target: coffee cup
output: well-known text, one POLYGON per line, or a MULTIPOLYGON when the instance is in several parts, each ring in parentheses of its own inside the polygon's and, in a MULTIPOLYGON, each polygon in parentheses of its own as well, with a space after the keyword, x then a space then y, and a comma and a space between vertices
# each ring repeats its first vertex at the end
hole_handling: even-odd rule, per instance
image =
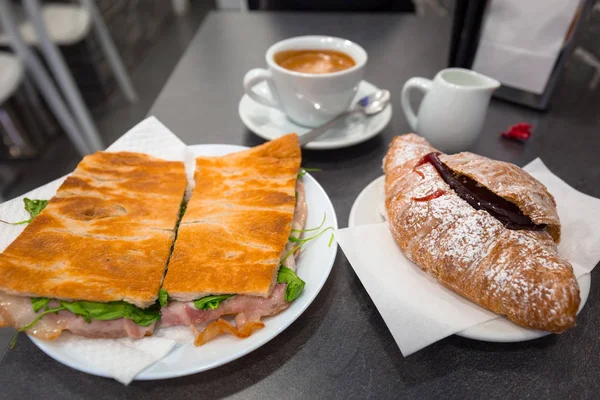
POLYGON ((309 127, 314 127, 324 124, 346 110, 355 96, 359 84, 362 79, 367 59, 367 53, 361 46, 349 40, 327 36, 301 36, 283 40, 272 45, 265 54, 267 69, 257 68, 248 71, 244 78, 244 88, 247 95, 258 103, 281 110, 295 123, 309 127), (259 93, 252 88, 264 81, 268 86, 268 93, 259 93))

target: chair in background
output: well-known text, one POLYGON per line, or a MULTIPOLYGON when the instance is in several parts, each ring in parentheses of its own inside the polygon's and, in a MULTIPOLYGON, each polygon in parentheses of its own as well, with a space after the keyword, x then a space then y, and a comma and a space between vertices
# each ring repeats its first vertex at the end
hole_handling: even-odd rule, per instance
POLYGON ((79 125, 82 133, 88 145, 93 151, 102 150, 104 146, 89 112, 78 89, 62 55, 55 44, 50 37, 43 18, 41 8, 38 0, 22 0, 27 14, 30 19, 36 33, 37 38, 39 42, 40 49, 48 64, 79 125))
MULTIPOLYGON (((30 103, 32 93, 27 88, 23 66, 18 58, 8 53, 0 53, 0 160, 28 158, 36 156, 40 145, 45 141, 45 134, 51 134, 53 126, 40 124, 38 116, 46 112, 36 107, 42 106, 37 99, 30 103)), ((7 165, 0 165, 0 201, 3 201, 3 193, 15 183, 19 175, 18 171, 7 165)))
MULTIPOLYGON (((45 24, 52 40, 58 45, 65 46, 74 44, 82 40, 91 32, 92 22, 91 16, 80 5, 69 3, 44 3, 42 6, 42 13, 45 24)), ((34 28, 31 22, 27 18, 20 2, 12 0, 12 7, 14 17, 24 41, 31 46, 38 46, 38 41, 37 36, 34 28)), ((10 45, 10 40, 6 33, 0 32, 0 45, 10 45)))
MULTIPOLYGON (((134 103, 138 101, 138 97, 103 19, 99 12, 94 0, 79 0, 80 5, 66 3, 42 3, 40 10, 41 16, 48 35, 55 45, 64 46, 73 45, 81 41, 88 35, 93 28, 99 40, 99 44, 104 54, 121 90, 128 101, 134 103)), ((36 29, 31 20, 26 19, 19 23, 19 29, 26 43, 32 46, 40 46, 36 29)), ((0 45, 10 45, 8 37, 0 32, 0 45)), ((18 18, 22 13, 14 12, 18 18)))
MULTIPOLYGON (((138 97, 106 26, 93 0, 80 0, 81 5, 65 4, 46 4, 42 6, 38 0, 23 0, 24 10, 28 19, 19 25, 18 32, 24 39, 21 44, 25 43, 37 46, 44 58, 69 106, 71 112, 87 145, 86 152, 100 150, 105 148, 80 91, 76 84, 63 56, 59 50, 56 44, 69 45, 82 39, 89 31, 93 27, 101 49, 112 71, 121 90, 128 101, 134 103, 138 101, 138 97)), ((11 35, 11 46, 14 50, 15 31, 11 35)), ((16 24, 13 12, 11 15, 12 23, 16 24)), ((5 7, 12 7, 5 1, 5 7)), ((27 61, 33 58, 27 56, 27 61)))
POLYGON ((11 47, 17 56, 23 63, 27 71, 29 72, 44 98, 75 147, 82 156, 90 153, 101 148, 96 148, 82 135, 81 130, 61 96, 52 79, 35 53, 25 42, 16 24, 12 8, 12 3, 8 0, 0 0, 0 23, 10 39, 11 47))
POLYGON ((36 149, 24 125, 24 120, 18 116, 20 107, 16 107, 14 96, 21 88, 23 81, 24 74, 22 65, 17 58, 9 54, 0 52, 0 139, 2 142, 0 145, 0 157, 5 158, 11 158, 30 157, 36 155, 36 149))
POLYGON ((13 54, 0 52, 0 160, 30 158, 38 155, 40 149, 48 140, 59 132, 56 122, 45 104, 39 97, 39 93, 28 80, 21 62, 13 54))
POLYGON ((124 95, 129 102, 134 103, 138 102, 138 97, 124 65, 119 55, 115 45, 105 24, 95 4, 94 0, 80 0, 84 8, 90 15, 94 24, 94 29, 100 40, 100 44, 111 67, 121 89, 124 95))
POLYGON ((574 56, 576 57, 595 70, 594 74, 590 81, 588 86, 590 90, 595 90, 600 83, 600 60, 595 57, 592 53, 585 49, 581 47, 577 47, 574 52, 574 56))

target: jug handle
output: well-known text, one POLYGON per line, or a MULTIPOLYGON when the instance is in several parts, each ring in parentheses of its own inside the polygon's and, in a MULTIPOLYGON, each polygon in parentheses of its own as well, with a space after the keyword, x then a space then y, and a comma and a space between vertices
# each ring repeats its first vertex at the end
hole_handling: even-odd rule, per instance
POLYGON ((416 133, 418 130, 418 121, 417 117, 411 107, 409 99, 409 94, 412 88, 418 89, 426 94, 431 87, 432 81, 428 79, 417 77, 415 77, 410 79, 404 84, 401 95, 401 105, 410 126, 416 133))

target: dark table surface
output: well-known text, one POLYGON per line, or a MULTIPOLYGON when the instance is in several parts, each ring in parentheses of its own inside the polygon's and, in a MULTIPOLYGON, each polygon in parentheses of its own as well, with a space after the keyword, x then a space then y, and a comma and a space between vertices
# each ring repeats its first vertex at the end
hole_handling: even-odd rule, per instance
MULTIPOLYGON (((114 381, 81 373, 52 360, 25 338, 0 363, 0 398, 166 398, 189 399, 231 397, 249 399, 280 398, 376 398, 410 397, 495 398, 549 397, 598 398, 600 387, 600 273, 592 274, 592 292, 574 330, 525 343, 497 344, 475 341, 452 336, 404 359, 379 314, 340 250, 331 274, 318 298, 295 323, 272 341, 243 358, 207 372, 171 380, 132 383, 128 388, 114 381)), ((402 15, 251 13, 215 12, 207 18, 154 105, 151 112, 188 144, 213 143, 256 145, 263 141, 244 128, 237 114, 244 73, 251 68, 264 66, 264 52, 270 44, 287 37, 306 34, 328 34, 347 38, 363 45, 370 55, 365 78, 377 86, 391 90, 395 117, 381 135, 365 143, 346 149, 325 152, 303 151, 303 165, 324 170, 315 175, 333 201, 341 227, 347 226, 348 214, 356 196, 369 182, 381 175, 381 160, 392 137, 410 131, 400 108, 400 93, 403 83, 412 76, 430 77, 446 66, 451 20, 402 15)), ((552 171, 579 190, 600 198, 600 106, 599 94, 589 92, 568 64, 549 112, 544 114, 492 100, 481 138, 470 150, 491 157, 522 165, 539 156, 552 171), (536 128, 530 142, 523 144, 502 140, 498 134, 510 125, 523 121, 531 122, 536 128)))

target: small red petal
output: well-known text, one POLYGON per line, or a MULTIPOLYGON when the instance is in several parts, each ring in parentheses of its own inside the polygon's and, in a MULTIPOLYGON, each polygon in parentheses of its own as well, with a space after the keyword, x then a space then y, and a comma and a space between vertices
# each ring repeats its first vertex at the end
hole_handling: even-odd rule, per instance
POLYGON ((502 132, 502 136, 506 138, 521 141, 525 141, 529 139, 531 135, 531 131, 532 125, 525 123, 520 123, 509 127, 507 132, 502 132))

